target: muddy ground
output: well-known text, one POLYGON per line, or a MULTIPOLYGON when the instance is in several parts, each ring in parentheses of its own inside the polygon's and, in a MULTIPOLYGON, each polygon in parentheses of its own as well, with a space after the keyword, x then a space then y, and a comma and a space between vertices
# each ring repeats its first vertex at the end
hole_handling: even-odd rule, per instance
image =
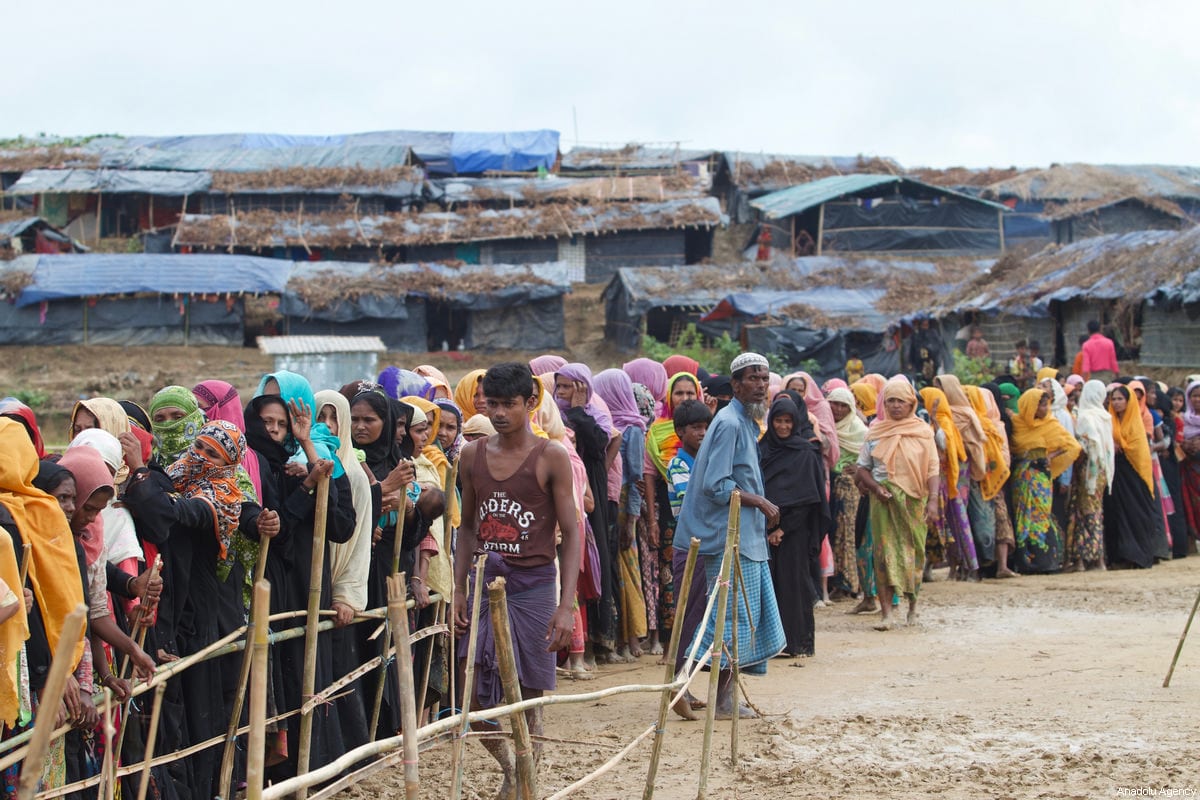
MULTIPOLYGON (((766 677, 747 679, 749 696, 767 717, 741 724, 740 768, 730 765, 730 723, 716 723, 708 796, 715 798, 979 798, 1116 798, 1125 789, 1145 787, 1200 791, 1200 629, 1186 645, 1169 689, 1161 685, 1200 584, 1200 558, 1192 557, 1148 570, 1042 576, 979 584, 945 582, 943 569, 923 591, 924 612, 918 626, 885 633, 873 631, 870 618, 846 616, 848 601, 817 611, 817 655, 811 659, 773 659, 766 677)), ((550 744, 538 778, 543 798, 594 770, 656 720, 657 695, 623 695, 598 702, 549 708, 546 735, 574 742, 550 744)), ((672 800, 696 797, 704 725, 671 717, 655 797, 672 800)), ((611 772, 571 796, 581 798, 627 798, 641 796, 651 749, 647 740, 611 772)), ((560 694, 662 680, 662 668, 646 655, 635 665, 602 667, 597 681, 560 683, 560 694)), ((479 742, 467 743, 466 798, 493 798, 500 775, 479 742)), ((421 755, 422 798, 449 796, 449 747, 438 747, 421 755)), ((404 786, 398 767, 341 793, 340 799, 399 796, 404 786)))

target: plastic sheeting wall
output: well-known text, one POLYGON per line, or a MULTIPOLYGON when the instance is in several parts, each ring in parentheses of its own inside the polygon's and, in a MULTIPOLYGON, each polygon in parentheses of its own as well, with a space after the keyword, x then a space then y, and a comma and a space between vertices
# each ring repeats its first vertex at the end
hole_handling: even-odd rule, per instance
POLYGON ((1167 310, 1147 304, 1144 308, 1141 330, 1143 336, 1139 362, 1149 366, 1195 368, 1200 367, 1200 308, 1167 310))
POLYGON ((831 202, 824 205, 824 248, 833 251, 939 251, 998 253, 1001 249, 999 211, 988 206, 945 199, 938 203, 902 198, 898 201, 886 201, 872 207, 844 202, 831 202))
POLYGON ((17 308, 9 304, 0 304, 0 344, 81 344, 126 346, 204 344, 242 346, 244 342, 244 308, 242 300, 208 302, 193 298, 181 308, 179 302, 166 296, 141 298, 101 298, 91 302, 71 300, 47 303, 44 320, 38 306, 17 308))
POLYGON ((472 349, 503 349, 536 350, 559 349, 565 347, 563 298, 559 296, 510 307, 471 312, 465 346, 472 349))
POLYGON ((286 316, 284 330, 289 335, 379 336, 390 351, 423 352, 428 351, 425 307, 423 302, 414 301, 406 306, 406 316, 401 318, 365 317, 342 321, 324 316, 286 316))
POLYGON ((620 267, 672 266, 684 263, 686 255, 685 230, 660 230, 632 231, 587 238, 585 275, 587 283, 601 283, 609 281, 620 267))

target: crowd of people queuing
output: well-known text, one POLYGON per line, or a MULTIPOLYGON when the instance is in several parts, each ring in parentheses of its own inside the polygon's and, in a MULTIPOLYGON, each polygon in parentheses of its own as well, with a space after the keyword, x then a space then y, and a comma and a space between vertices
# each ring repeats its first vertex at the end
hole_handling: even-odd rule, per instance
MULTIPOLYGON (((42 712, 73 728, 53 744, 40 780, 47 789, 96 774, 107 745, 93 696, 106 689, 120 701, 162 665, 189 655, 247 624, 254 568, 264 548, 274 632, 301 626, 311 584, 320 580, 321 604, 336 624, 317 640, 318 690, 382 653, 386 637, 372 636, 375 625, 349 625, 361 611, 387 605, 386 578, 398 569, 408 576, 415 625, 434 621, 433 596, 448 600, 458 636, 468 632, 473 557, 486 553, 486 577, 505 575, 522 689, 527 696, 555 688, 557 677, 587 680, 600 665, 662 654, 670 633, 689 539, 701 538, 701 562, 691 585, 678 667, 694 638, 710 645, 713 627, 699 628, 704 597, 717 582, 731 492, 743 494, 741 631, 755 630, 741 649, 744 668, 761 673, 771 657, 815 654, 815 610, 843 597, 884 631, 917 619, 920 587, 939 566, 965 581, 1074 570, 1137 567, 1188 554, 1200 528, 1200 375, 1184 389, 1113 374, 1102 381, 1043 367, 972 387, 951 374, 865 375, 819 382, 805 372, 777 375, 760 355, 742 354, 726 375, 709 374, 691 357, 639 358, 600 373, 552 354, 469 372, 453 385, 436 367, 387 368, 372 379, 316 391, 301 374, 266 374, 247 403, 222 379, 162 388, 145 405, 98 396, 75 404, 65 451, 47 454, 34 412, 10 396, 0 408, 0 711, 6 739, 18 735, 42 712), (89 620, 60 707, 41 709, 39 700, 66 615, 85 602, 89 620), (323 574, 310 576, 318 487, 329 486, 323 574), (27 581, 20 579, 24 544, 30 544, 27 581), (137 621, 148 627, 143 645, 133 636, 137 621)), ((223 735, 238 691, 239 656, 197 662, 168 683, 155 753, 171 753, 223 735)), ((361 676, 315 712, 310 766, 319 766, 373 738, 400 730, 400 688, 387 668, 361 676), (384 680, 377 729, 369 731, 375 684, 384 680)), ((267 775, 280 780, 296 773, 299 724, 288 712, 302 706, 302 636, 271 646, 267 775)), ((477 689, 469 701, 449 696, 449 671, 465 665, 449 663, 443 637, 424 638, 417 663, 429 663, 426 706, 497 705, 502 696, 486 609, 481 615, 477 689)), ((218 794, 219 746, 153 768, 149 797, 209 798, 218 794)), ((141 761, 150 709, 134 702, 118 763, 141 761)), ((510 742, 486 738, 509 780, 515 770, 510 742)), ((20 763, 4 773, 3 793, 15 796, 20 763)), ((689 718, 702 703, 688 695, 676 710, 689 718)), ((721 714, 745 713, 730 706, 722 683, 721 714)))

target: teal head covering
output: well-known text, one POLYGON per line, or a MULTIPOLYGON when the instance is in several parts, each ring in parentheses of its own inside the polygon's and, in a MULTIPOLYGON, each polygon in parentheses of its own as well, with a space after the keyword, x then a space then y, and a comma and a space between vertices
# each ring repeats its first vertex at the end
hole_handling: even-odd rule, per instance
MULTIPOLYGON (((263 396, 267 381, 274 379, 279 387, 279 395, 288 406, 294 401, 307 407, 312 415, 312 422, 310 437, 319 458, 331 460, 334 464, 332 477, 336 479, 345 474, 343 466, 337 456, 340 443, 338 438, 332 434, 327 425, 315 421, 318 411, 312 387, 306 378, 292 371, 283 370, 262 376, 255 396, 263 396)), ((292 455, 292 460, 299 461, 305 460, 299 444, 290 433, 284 445, 292 455)))
POLYGON ((148 409, 153 433, 159 442, 155 451, 160 464, 168 465, 173 463, 190 448, 199 431, 205 424, 205 417, 190 389, 175 384, 162 389, 154 395, 148 409), (185 413, 181 419, 161 422, 153 422, 156 413, 167 408, 177 408, 185 413))

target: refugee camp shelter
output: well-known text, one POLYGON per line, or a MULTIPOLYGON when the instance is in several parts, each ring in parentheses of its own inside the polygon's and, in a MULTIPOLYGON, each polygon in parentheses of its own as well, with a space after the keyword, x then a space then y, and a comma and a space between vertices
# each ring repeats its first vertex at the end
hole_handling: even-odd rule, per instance
POLYGON ((565 347, 563 296, 570 291, 569 267, 561 262, 518 265, 384 264, 317 262, 296 262, 279 303, 283 331, 289 335, 379 335, 388 349, 418 352, 467 349, 552 349, 565 347))
POLYGON ((733 224, 744 224, 756 221, 757 216, 749 201, 774 192, 829 177, 853 174, 871 174, 896 175, 904 173, 902 167, 891 159, 861 156, 820 156, 728 151, 723 154, 729 177, 730 192, 722 199, 733 224))
POLYGON ((12 258, 21 254, 38 253, 48 254, 82 252, 84 248, 63 232, 40 217, 18 215, 0 218, 0 260, 12 258))
POLYGON ((69 255, 26 255, 0 264, 0 287, 5 302, 0 302, 0 344, 110 344, 125 345, 212 344, 243 346, 245 295, 283 292, 291 262, 237 255, 104 254, 73 254, 69 255))
POLYGON ((1007 358, 1013 340, 1027 335, 1041 340, 1044 360, 1048 355, 1056 363, 1070 364, 1078 350, 1078 337, 1085 334, 1087 321, 1094 319, 1104 324, 1117 342, 1120 355, 1154 366, 1193 366, 1200 362, 1200 230, 1194 227, 1183 231, 1147 231, 1095 237, 1059 247, 1052 245, 1029 257, 1010 256, 996 263, 989 272, 948 299, 937 311, 948 327, 972 320, 982 324, 994 355, 1007 358), (1010 337, 993 339, 988 327, 995 319, 1020 327, 1008 331, 1010 337))
POLYGON ((772 246, 791 254, 826 254, 838 252, 902 253, 909 256, 932 255, 970 255, 976 257, 999 255, 1004 250, 1003 215, 1008 209, 1002 205, 895 175, 852 174, 832 176, 764 195, 750 202, 771 230, 772 246))
POLYGON ((1041 217, 1051 224, 1054 244, 1067 244, 1091 237, 1147 230, 1179 230, 1194 224, 1192 219, 1175 201, 1151 197, 1127 197, 1046 205, 1041 217))
POLYGON ((336 388, 356 380, 373 379, 378 372, 378 354, 387 350, 379 336, 258 336, 257 341, 259 351, 272 357, 274 364, 273 372, 286 370, 305 375, 313 386, 336 388))

